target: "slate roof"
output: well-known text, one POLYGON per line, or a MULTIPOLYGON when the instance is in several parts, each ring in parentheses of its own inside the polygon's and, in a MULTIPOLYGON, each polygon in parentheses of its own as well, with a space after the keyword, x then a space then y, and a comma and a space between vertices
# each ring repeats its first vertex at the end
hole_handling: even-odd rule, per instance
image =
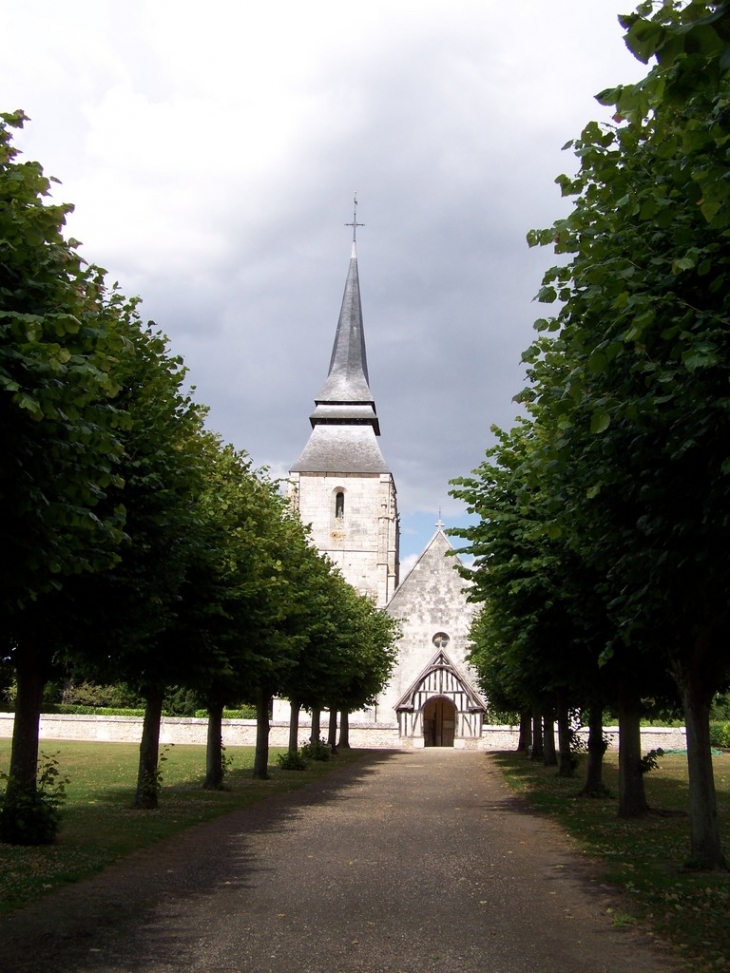
POLYGON ((314 427, 306 446, 296 463, 291 468, 291 472, 348 473, 388 473, 389 469, 383 457, 371 425, 330 425, 322 424, 314 427))
POLYGON ((356 247, 354 243, 352 251, 327 379, 315 399, 316 403, 355 403, 374 402, 369 383, 360 294, 356 247))

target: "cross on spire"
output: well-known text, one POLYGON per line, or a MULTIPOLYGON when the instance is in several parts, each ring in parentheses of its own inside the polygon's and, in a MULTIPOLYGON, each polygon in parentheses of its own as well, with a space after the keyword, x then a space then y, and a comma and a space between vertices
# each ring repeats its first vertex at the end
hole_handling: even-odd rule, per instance
POLYGON ((358 226, 364 226, 365 224, 357 222, 357 207, 358 203, 357 198, 357 193, 355 193, 354 196, 353 219, 353 223, 346 223, 345 226, 352 226, 353 230, 353 244, 356 243, 356 230, 358 226))

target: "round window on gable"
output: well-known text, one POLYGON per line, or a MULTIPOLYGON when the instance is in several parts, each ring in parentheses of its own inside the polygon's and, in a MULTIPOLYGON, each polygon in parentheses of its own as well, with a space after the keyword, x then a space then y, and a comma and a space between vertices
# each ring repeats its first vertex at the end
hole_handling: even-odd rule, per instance
POLYGON ((442 649, 446 647, 450 640, 449 636, 444 632, 437 632, 433 637, 432 641, 434 645, 438 648, 442 649))

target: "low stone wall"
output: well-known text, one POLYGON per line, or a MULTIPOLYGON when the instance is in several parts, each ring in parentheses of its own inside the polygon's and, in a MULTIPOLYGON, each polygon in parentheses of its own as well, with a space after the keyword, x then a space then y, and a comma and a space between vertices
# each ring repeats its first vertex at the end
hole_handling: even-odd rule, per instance
MULTIPOLYGON (((106 742, 140 742, 142 729, 142 718, 116 716, 42 715, 40 726, 41 740, 82 740, 106 742)), ((406 746, 399 736, 397 726, 389 724, 350 724, 350 743, 355 747, 378 749, 400 749, 406 746)), ((166 718, 162 721, 161 744, 189 744, 206 745, 207 720, 190 718, 166 718)), ((456 740, 456 749, 475 748, 494 751, 515 749, 518 737, 517 727, 485 725, 480 740, 456 740)), ((646 752, 653 749, 682 750, 686 748, 685 728, 643 727, 642 732, 642 749, 646 752)), ((223 720, 223 742, 226 747, 255 746, 256 724, 254 720, 223 720)), ((288 722, 272 722, 269 739, 272 746, 287 747, 289 737, 288 722)), ((12 737, 13 714, 0 713, 0 738, 12 737)), ((618 746, 618 727, 607 727, 604 731, 613 750, 618 746)), ((301 720, 299 738, 303 742, 308 738, 310 725, 308 720, 301 720)), ((423 740, 416 739, 409 744, 416 748, 423 745, 423 740)))

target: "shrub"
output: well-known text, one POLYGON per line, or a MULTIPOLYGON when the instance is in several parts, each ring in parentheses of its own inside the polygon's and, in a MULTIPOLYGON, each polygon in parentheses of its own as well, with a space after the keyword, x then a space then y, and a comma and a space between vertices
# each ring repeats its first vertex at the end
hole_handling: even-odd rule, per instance
POLYGON ((730 748, 730 721, 723 722, 717 721, 710 722, 710 741, 712 746, 723 748, 730 748))
POLYGON ((301 747, 301 752, 305 760, 308 759, 318 761, 325 761, 329 760, 332 754, 330 747, 322 740, 314 742, 307 742, 301 747))
POLYGON ((197 694, 192 690, 182 687, 171 687, 165 695, 163 703, 163 715, 169 717, 194 717, 199 701, 197 694))
POLYGON ((138 693, 123 683, 108 685, 102 685, 86 681, 76 684, 70 683, 64 689, 60 702, 65 705, 89 707, 93 709, 139 709, 144 707, 144 701, 138 693))
POLYGON ((651 771, 659 768, 658 758, 665 756, 663 748, 657 748, 649 751, 640 761, 640 771, 643 775, 651 771))
POLYGON ((280 753, 277 757, 277 761, 281 769, 287 770, 301 771, 307 769, 308 763, 304 756, 303 749, 292 752, 280 753))
MULTIPOLYGON (((61 814, 61 806, 66 796, 65 789, 70 780, 60 773, 57 754, 48 755, 42 752, 39 764, 35 794, 17 794, 12 801, 7 801, 7 793, 0 797, 0 840, 8 844, 25 845, 51 844, 57 835, 61 814)), ((6 773, 0 773, 0 778, 9 783, 10 779, 6 773)))
POLYGON ((47 714, 70 715, 111 716, 140 717, 144 717, 144 709, 134 709, 119 707, 98 707, 83 705, 57 704, 43 707, 43 712, 47 714))
POLYGON ((520 714, 516 711, 508 711, 496 709, 488 706, 483 715, 483 724, 489 725, 519 726, 520 722, 520 714))
MULTIPOLYGON (((238 708, 224 709, 223 714, 223 719, 246 719, 248 720, 256 718, 256 710, 254 706, 244 706, 238 708)), ((197 718, 207 719, 209 714, 207 709, 198 708, 193 715, 197 718)))
POLYGON ((725 722, 730 721, 730 693, 718 694, 713 701, 710 717, 712 721, 725 722))

